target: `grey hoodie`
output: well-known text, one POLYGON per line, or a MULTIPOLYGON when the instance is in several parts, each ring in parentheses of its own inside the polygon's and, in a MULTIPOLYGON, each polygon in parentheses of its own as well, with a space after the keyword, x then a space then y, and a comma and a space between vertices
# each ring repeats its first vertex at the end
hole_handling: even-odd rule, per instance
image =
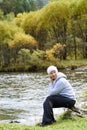
POLYGON ((76 100, 75 95, 75 94, 72 87, 66 78, 67 78, 66 75, 60 72, 58 72, 58 76, 57 77, 54 81, 49 84, 49 95, 58 95, 59 94, 63 96, 67 97, 71 99, 76 100))

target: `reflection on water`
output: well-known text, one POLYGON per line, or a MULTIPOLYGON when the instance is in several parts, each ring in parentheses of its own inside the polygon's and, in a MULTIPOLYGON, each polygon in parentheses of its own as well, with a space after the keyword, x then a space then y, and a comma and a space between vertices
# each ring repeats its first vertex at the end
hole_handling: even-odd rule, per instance
MULTIPOLYGON (((15 120, 19 121, 23 124, 27 124, 31 125, 41 120, 43 112, 42 105, 43 107, 43 102, 48 93, 47 92, 48 88, 49 78, 47 74, 45 73, 1 73, 0 76, 0 122, 10 122, 11 120, 15 120)), ((83 104, 87 105, 87 102, 84 103, 83 94, 82 94, 85 89, 87 86, 87 69, 86 67, 84 68, 80 68, 72 71, 67 69, 64 73, 66 74, 70 82, 74 88, 76 93, 76 96, 79 103, 80 101, 80 106, 83 106, 83 104)), ((57 112, 57 114, 59 113, 59 109, 54 110, 55 115, 57 112)), ((62 110, 63 109, 60 109, 60 113, 62 110)))

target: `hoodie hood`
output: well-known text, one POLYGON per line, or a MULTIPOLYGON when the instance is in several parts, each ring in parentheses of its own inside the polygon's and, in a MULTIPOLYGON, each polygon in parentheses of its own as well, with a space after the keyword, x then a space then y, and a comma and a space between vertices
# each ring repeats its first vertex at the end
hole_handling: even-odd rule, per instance
POLYGON ((57 80, 61 78, 67 78, 67 76, 61 72, 58 72, 57 80))

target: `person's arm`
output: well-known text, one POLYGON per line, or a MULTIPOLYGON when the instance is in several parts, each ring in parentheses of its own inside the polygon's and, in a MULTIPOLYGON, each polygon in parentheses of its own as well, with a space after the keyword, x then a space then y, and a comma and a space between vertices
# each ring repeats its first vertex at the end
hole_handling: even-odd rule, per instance
POLYGON ((49 95, 55 95, 60 94, 60 93, 63 89, 64 88, 64 84, 62 80, 63 79, 61 79, 57 81, 54 87, 53 87, 51 83, 49 86, 49 95))

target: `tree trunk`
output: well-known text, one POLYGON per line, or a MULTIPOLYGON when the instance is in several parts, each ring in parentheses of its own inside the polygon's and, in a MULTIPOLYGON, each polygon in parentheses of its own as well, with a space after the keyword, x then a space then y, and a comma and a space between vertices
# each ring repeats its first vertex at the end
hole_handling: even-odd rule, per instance
POLYGON ((77 58, 77 50, 76 41, 75 34, 74 36, 74 49, 75 57, 75 61, 77 58))

